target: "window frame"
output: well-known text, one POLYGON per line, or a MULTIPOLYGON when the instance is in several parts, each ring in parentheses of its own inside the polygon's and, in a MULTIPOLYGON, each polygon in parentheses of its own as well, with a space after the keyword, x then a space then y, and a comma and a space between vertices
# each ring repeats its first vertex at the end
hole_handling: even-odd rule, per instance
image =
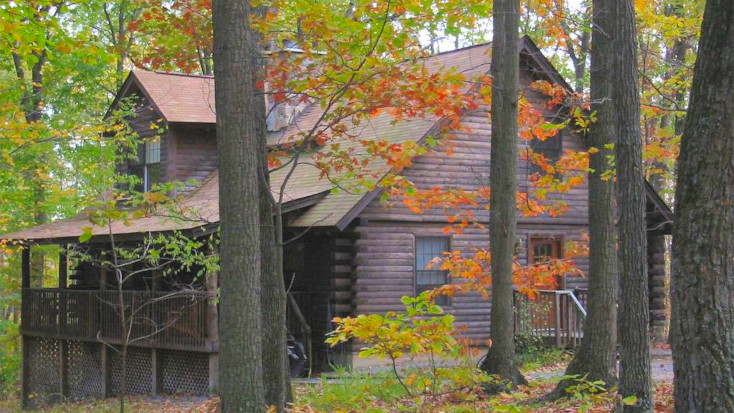
POLYGON ((157 139, 155 140, 146 140, 138 145, 138 158, 130 164, 129 168, 131 174, 136 176, 142 180, 141 184, 136 185, 136 190, 140 188, 140 192, 146 192, 150 191, 153 185, 161 182, 160 176, 161 172, 161 163, 162 139, 157 139), (158 165, 158 180, 151 180, 152 168, 158 165), (153 151, 157 152, 157 158, 155 162, 150 161, 151 147, 156 146, 153 151), (132 170, 140 168, 140 173, 134 172, 132 170))
MULTIPOLYGON (((534 138, 528 141, 528 146, 532 151, 533 153, 540 154, 550 163, 555 164, 563 154, 564 129, 559 129, 557 134, 543 141, 534 138), (553 141, 557 140, 558 143, 552 148, 548 146, 543 147, 543 145, 550 140, 553 141), (551 156, 547 156, 546 152, 551 150, 556 152, 551 156)), ((528 160, 529 174, 530 175, 537 173, 543 173, 542 168, 533 162, 528 160)))
MULTIPOLYGON (((444 252, 452 250, 453 237, 444 235, 432 234, 413 234, 413 296, 415 297, 424 291, 430 290, 428 288, 424 288, 419 291, 419 286, 431 286, 431 290, 437 288, 438 286, 451 284, 451 278, 448 270, 441 270, 444 274, 445 284, 418 284, 418 277, 419 271, 429 271, 424 269, 418 269, 418 245, 419 239, 439 239, 446 240, 446 244, 447 248, 444 252)), ((453 298, 446 296, 440 296, 445 298, 445 302, 437 302, 435 303, 445 308, 453 306, 453 298)))
MULTIPOLYGON (((551 259, 562 259, 564 255, 564 235, 530 235, 528 240, 527 257, 527 265, 532 265, 536 264, 535 259, 535 246, 539 244, 551 244, 552 254, 551 259)), ((560 275, 557 281, 557 289, 565 289, 566 278, 565 275, 560 275)))

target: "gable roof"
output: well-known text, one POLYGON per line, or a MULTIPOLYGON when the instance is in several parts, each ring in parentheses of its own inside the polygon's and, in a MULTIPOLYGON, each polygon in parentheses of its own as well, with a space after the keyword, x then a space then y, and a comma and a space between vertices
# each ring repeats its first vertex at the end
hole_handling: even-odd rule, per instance
MULTIPOLYGON (((380 190, 357 193, 350 191, 331 191, 335 185, 321 176, 323 172, 314 166, 315 152, 303 154, 284 188, 285 211, 310 206, 288 224, 294 227, 336 227, 343 231, 378 194, 380 190)), ((113 105, 134 87, 139 88, 165 121, 171 123, 216 124, 214 100, 214 79, 209 76, 195 76, 134 70, 130 73, 113 105)), ((410 141, 418 142, 440 131, 440 118, 433 116, 405 119, 395 122, 392 116, 384 112, 358 126, 352 126, 348 134, 359 136, 361 140, 384 139, 393 145, 410 141)), ((430 70, 438 71, 444 68, 453 68, 469 77, 488 73, 490 44, 486 43, 434 55, 423 60, 430 70)), ((63 220, 7 235, 2 238, 41 240, 78 237, 82 232, 82 227, 91 225, 85 215, 81 214, 74 218, 63 220)), ((206 222, 218 223, 218 176, 215 172, 196 190, 185 196, 181 203, 206 212, 206 222)), ((154 232, 197 228, 203 225, 195 220, 184 221, 152 217, 145 217, 130 223, 113 223, 113 232, 121 234, 130 234, 150 231, 154 232)), ((570 86, 545 57, 528 36, 521 38, 521 52, 534 74, 572 91, 570 86)), ((300 114, 292 125, 280 132, 268 133, 268 145, 276 145, 292 141, 299 131, 313 129, 323 112, 319 105, 312 105, 300 114)), ((273 170, 270 175, 272 192, 277 198, 290 167, 273 170)), ((370 162, 365 172, 382 177, 391 170, 383 160, 370 162)), ((342 140, 342 150, 353 149, 356 158, 367 156, 364 146, 350 140, 342 140)), ((95 234, 103 234, 106 230, 96 230, 95 234)), ((661 206, 670 212, 663 201, 661 206)))
POLYGON ((214 92, 214 76, 180 74, 140 70, 132 70, 128 76, 112 104, 110 110, 114 109, 118 104, 121 98, 129 95, 130 90, 134 87, 138 88, 164 120, 169 123, 216 124, 216 118, 214 92))

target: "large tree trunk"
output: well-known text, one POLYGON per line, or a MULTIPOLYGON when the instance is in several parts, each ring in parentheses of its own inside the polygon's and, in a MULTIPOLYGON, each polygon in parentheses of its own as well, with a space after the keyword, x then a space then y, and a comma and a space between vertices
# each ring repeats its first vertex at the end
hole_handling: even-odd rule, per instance
POLYGON ((220 278, 219 359, 221 408, 223 412, 261 412, 265 408, 261 354, 261 254, 259 198, 260 194, 258 178, 261 154, 259 133, 264 131, 257 124, 258 106, 255 97, 254 84, 251 79, 259 52, 251 32, 249 23, 251 10, 249 1, 235 0, 216 0, 213 4, 215 87, 219 172, 221 241, 220 252, 220 278))
POLYGON ((734 3, 728 0, 708 0, 706 4, 688 114, 683 134, 679 161, 673 241, 673 280, 671 338, 675 376, 675 412, 734 412, 734 259, 734 156, 734 44, 734 3))
POLYGON ((651 412, 653 407, 649 350, 650 342, 648 331, 649 317, 645 199, 640 122, 640 104, 638 89, 636 34, 633 0, 610 0, 614 23, 611 28, 615 54, 612 99, 617 118, 618 142, 616 146, 617 191, 619 207, 619 262, 620 284, 619 323, 623 327, 619 330, 620 352, 620 391, 623 397, 636 396, 636 404, 624 406, 624 412, 651 412))
MULTIPOLYGON (((593 7, 592 37, 594 46, 591 51, 591 90, 592 111, 597 113, 597 121, 592 124, 588 140, 589 147, 598 149, 597 153, 590 155, 589 196, 590 268, 589 274, 588 313, 584 326, 584 336, 579 349, 566 371, 566 375, 586 376, 590 381, 603 380, 609 387, 616 383, 616 304, 618 283, 617 260, 617 234, 615 208, 614 184, 612 179, 603 179, 602 175, 611 168, 607 158, 615 152, 607 146, 615 142, 616 128, 616 119, 611 100, 612 88, 612 62, 614 54, 612 40, 609 35, 613 23, 610 19, 609 0, 594 0, 593 7)), ((571 380, 563 380, 556 389, 557 396, 563 396, 567 387, 575 383, 571 380)))
MULTIPOLYGON (((492 291, 491 332, 492 344, 481 366, 482 370, 490 374, 497 375, 513 384, 522 383, 524 379, 515 365, 514 322, 512 267, 516 238, 516 203, 517 181, 516 177, 518 121, 519 41, 518 27, 519 23, 519 0, 497 0, 494 5, 493 44, 491 68, 492 83, 491 124, 492 133, 491 140, 490 185, 491 189, 490 235, 492 291)), ((491 392, 500 390, 501 386, 490 386, 487 390, 491 392)))

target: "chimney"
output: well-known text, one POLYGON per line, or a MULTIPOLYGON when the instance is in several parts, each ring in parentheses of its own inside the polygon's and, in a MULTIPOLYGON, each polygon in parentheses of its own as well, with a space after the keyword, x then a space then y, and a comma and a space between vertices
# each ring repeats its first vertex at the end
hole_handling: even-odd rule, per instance
MULTIPOLYGON (((266 107, 268 112, 268 116, 266 122, 268 132, 275 132, 283 130, 292 124, 300 113, 307 108, 310 102, 305 102, 300 99, 298 95, 285 93, 286 94, 266 94, 266 107)), ((279 59, 294 60, 293 55, 303 53, 303 50, 296 48, 292 42, 284 42, 283 47, 279 48, 273 47, 275 45, 269 45, 270 51, 265 51, 266 59, 281 60, 279 59)), ((268 84, 265 85, 266 93, 268 90, 268 84)))

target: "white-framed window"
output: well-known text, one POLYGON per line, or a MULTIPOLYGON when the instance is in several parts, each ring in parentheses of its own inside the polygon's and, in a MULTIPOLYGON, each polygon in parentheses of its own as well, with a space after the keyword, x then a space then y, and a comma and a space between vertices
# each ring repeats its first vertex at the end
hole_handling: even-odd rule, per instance
POLYGON ((139 180, 134 189, 139 192, 146 192, 150 190, 154 184, 161 182, 161 169, 160 164, 161 148, 161 144, 160 140, 151 140, 140 144, 138 148, 138 157, 137 161, 131 161, 130 174, 137 176, 139 180))

